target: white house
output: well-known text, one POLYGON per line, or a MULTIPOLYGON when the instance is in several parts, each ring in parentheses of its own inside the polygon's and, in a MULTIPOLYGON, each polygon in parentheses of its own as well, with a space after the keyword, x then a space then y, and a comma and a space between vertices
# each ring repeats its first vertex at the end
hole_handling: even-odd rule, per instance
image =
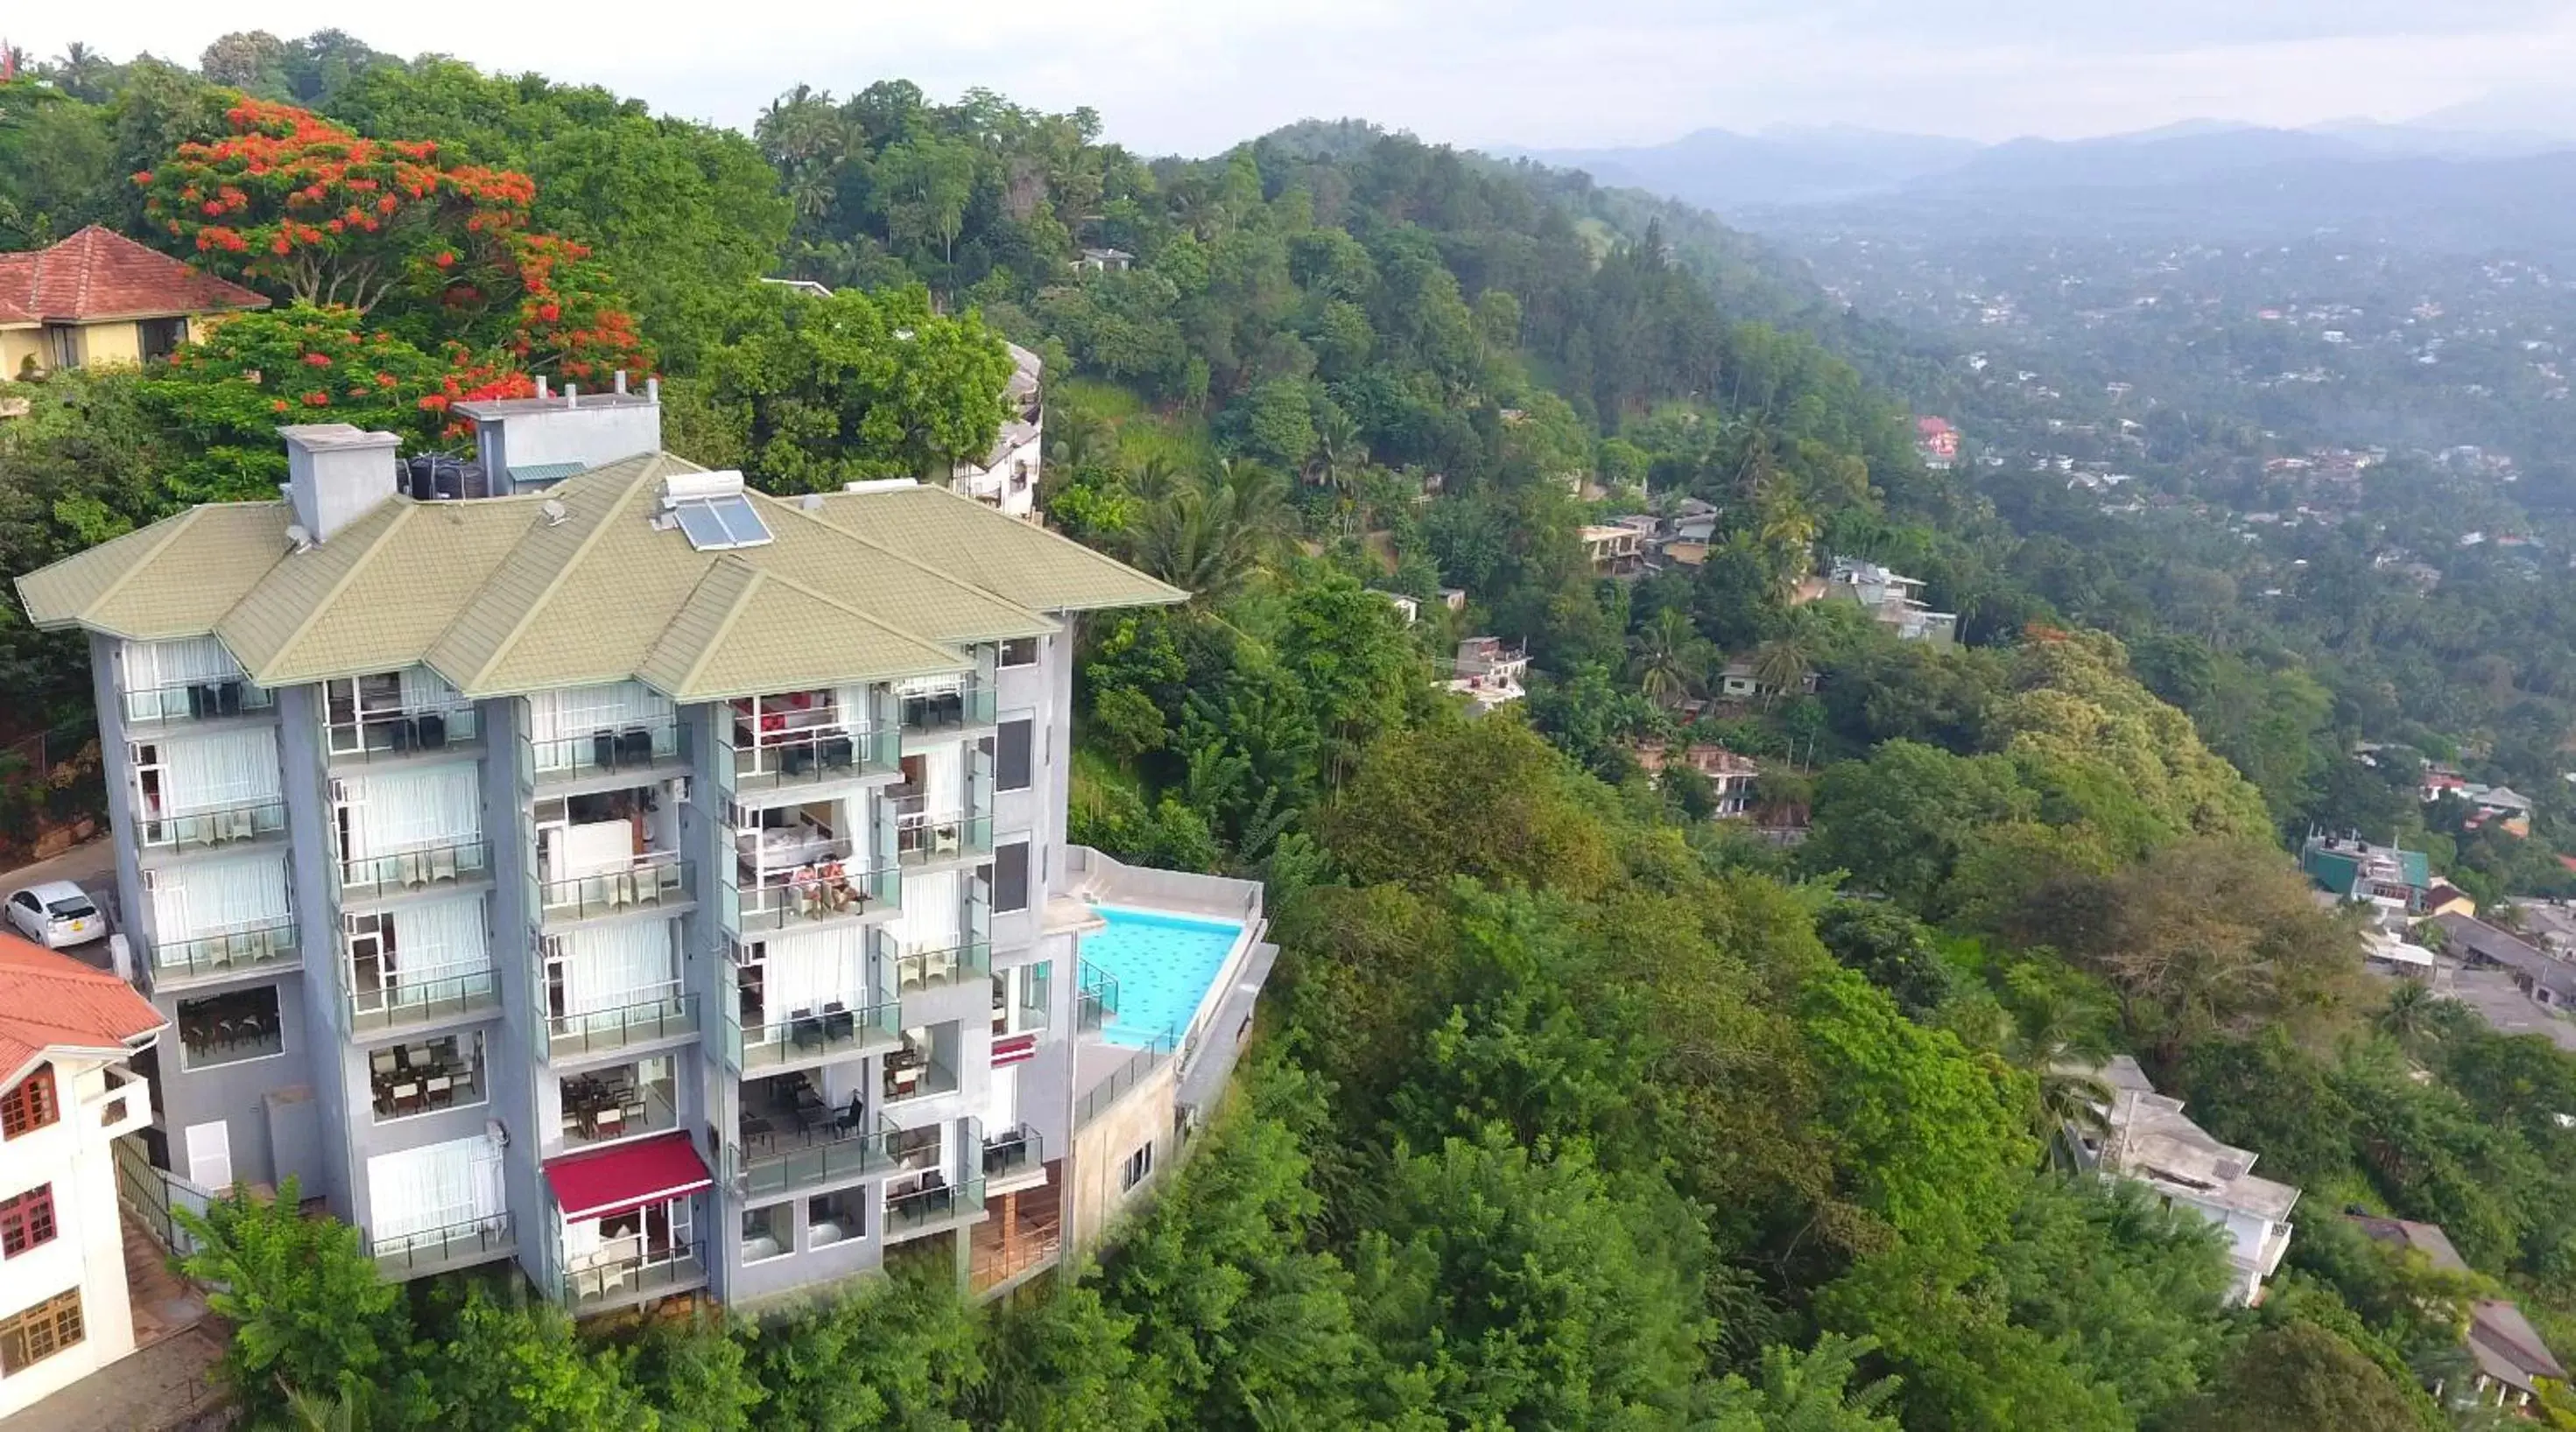
POLYGON ((1011 516, 1035 521, 1035 501, 1043 447, 1043 409, 1040 391, 1041 361, 1037 354, 1015 344, 1006 344, 1015 365, 1004 396, 1011 412, 998 431, 994 443, 980 461, 961 460, 953 467, 951 487, 1011 516))
POLYGON ((135 1350, 125 1270, 112 1141, 151 1123, 150 1088, 127 1067, 129 1058, 152 1045, 167 1021, 120 978, 13 937, 0 937, 0 1418, 13 1414, 135 1350))
POLYGON ((1447 684, 1449 691, 1468 697, 1474 714, 1481 715, 1525 696, 1524 684, 1529 664, 1526 648, 1505 647, 1498 636, 1473 636, 1461 640, 1452 668, 1455 676, 1447 684))
POLYGON ((2261 1301, 2263 1281, 2277 1269, 2293 1232, 2288 1216, 2301 1190, 2250 1174, 2257 1154, 2219 1142, 2182 1114, 2182 1101, 2157 1093, 2133 1057, 2123 1054, 2088 1072, 2107 1086, 2111 1100, 2102 1110, 2107 1128, 2100 1135, 2069 1129, 2082 1166, 2144 1185, 2167 1206, 2187 1206, 2226 1231, 2230 1242, 2231 1302, 2248 1305, 2261 1301))

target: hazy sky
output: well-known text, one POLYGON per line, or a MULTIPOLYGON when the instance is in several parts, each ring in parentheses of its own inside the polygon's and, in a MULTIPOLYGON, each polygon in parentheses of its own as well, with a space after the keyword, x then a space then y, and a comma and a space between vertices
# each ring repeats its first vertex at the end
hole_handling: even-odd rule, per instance
POLYGON ((189 61, 220 31, 261 27, 286 36, 336 24, 384 51, 446 51, 489 68, 605 84, 678 114, 743 125, 776 93, 800 81, 843 93, 880 77, 909 76, 938 98, 978 84, 1045 108, 1094 105, 1116 139, 1141 150, 1204 153, 1299 117, 1358 115, 1442 141, 1556 147, 1655 142, 1705 126, 1842 123, 1985 138, 2102 133, 2203 116, 2298 124, 2352 116, 2405 117, 2501 90, 2558 85, 2576 63, 2576 0, 1452 0, 1109 0, 1048 4, 671 4, 354 7, 303 0, 236 5, 193 0, 54 1, 0 8, 0 37, 44 57, 79 39, 121 60, 142 49, 189 61))

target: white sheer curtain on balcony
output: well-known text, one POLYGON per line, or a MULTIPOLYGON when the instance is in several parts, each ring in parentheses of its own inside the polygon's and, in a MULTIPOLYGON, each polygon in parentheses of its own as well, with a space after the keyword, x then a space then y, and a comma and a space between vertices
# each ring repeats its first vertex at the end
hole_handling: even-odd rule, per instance
POLYGON ((820 1012, 828 1003, 839 1002, 855 1010, 866 998, 866 931, 844 926, 795 935, 772 937, 764 940, 765 962, 762 990, 767 1018, 775 1023, 799 1011, 820 1012))
MULTIPOLYGON (((602 731, 620 731, 633 726, 657 727, 672 720, 675 708, 667 698, 638 682, 629 681, 532 693, 527 699, 531 732, 539 770, 568 769, 586 758, 576 744, 602 731)), ((656 749, 665 749, 668 737, 657 734, 656 749)))
POLYGON ((952 870, 928 875, 914 875, 906 877, 901 912, 891 924, 904 952, 947 949, 960 944, 960 872, 952 870))
POLYGON ((153 906, 154 934, 162 943, 175 943, 213 935, 268 927, 285 920, 290 912, 286 861, 281 853, 258 857, 174 865, 154 872, 153 906))
POLYGON ((480 837, 481 807, 473 765, 450 765, 409 772, 375 775, 347 781, 344 805, 350 810, 348 856, 352 861, 474 840, 480 837))
POLYGON ((501 1216, 507 1209, 500 1145, 486 1134, 380 1155, 369 1158, 369 1237, 378 1244, 501 1216))
POLYGON ((417 1005, 435 998, 452 998, 460 992, 454 981, 491 970, 491 961, 484 899, 480 894, 463 899, 438 901, 402 908, 393 917, 395 932, 394 949, 383 973, 395 1006, 417 1005))
POLYGON ((242 670, 222 643, 212 636, 155 641, 126 641, 122 646, 124 688, 130 692, 241 678, 242 670))
POLYGON ((277 801, 279 794, 280 767, 273 728, 263 727, 189 735, 158 742, 166 772, 163 783, 163 813, 173 816, 277 801))
POLYGON ((664 919, 574 929, 561 937, 564 1013, 571 1028, 615 1029, 618 1022, 612 1012, 635 1005, 676 998, 679 992, 679 971, 672 924, 664 919))

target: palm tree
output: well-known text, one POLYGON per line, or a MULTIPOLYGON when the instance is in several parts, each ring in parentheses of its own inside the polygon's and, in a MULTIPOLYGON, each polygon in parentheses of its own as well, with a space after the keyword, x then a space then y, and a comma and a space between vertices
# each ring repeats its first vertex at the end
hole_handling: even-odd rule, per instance
POLYGON ((2113 1092, 2095 1072, 2110 1051, 2100 1021, 2037 971, 2017 971, 2009 982, 2008 1000, 2014 1023, 2006 1044, 2006 1058, 2038 1080, 2038 1097, 2031 1112, 2033 1132, 2044 1140, 2051 1163, 2071 1162, 2073 1138, 2105 1136, 2113 1092))
POLYGON ((1192 593, 1192 606, 1212 606, 1242 588, 1283 546, 1289 529, 1283 484, 1275 472, 1257 463, 1229 462, 1149 506, 1136 525, 1133 541, 1135 562, 1156 577, 1192 593))
POLYGON ((1677 608, 1666 607, 1638 635, 1638 651, 1633 665, 1642 695, 1660 705, 1673 705, 1690 695, 1693 686, 1690 655, 1697 638, 1686 614, 1677 608))
POLYGON ((1780 694, 1804 688, 1812 667, 1811 653, 1802 638, 1793 634, 1763 643, 1755 652, 1751 662, 1754 680, 1764 692, 1764 706, 1769 707, 1780 694))
POLYGON ((1182 485, 1181 471, 1166 452, 1152 452, 1122 476, 1123 485, 1131 496, 1146 504, 1160 503, 1172 497, 1182 485))
POLYGON ((1337 406, 1327 404, 1315 425, 1317 442, 1312 459, 1320 481, 1333 492, 1347 533, 1354 529, 1358 516, 1359 481, 1366 459, 1365 440, 1355 420, 1337 406))
POLYGON ((2407 979, 2391 990, 2387 1002, 2373 1020, 2374 1026, 2411 1054, 2439 1037, 2442 998, 2428 984, 2407 979))

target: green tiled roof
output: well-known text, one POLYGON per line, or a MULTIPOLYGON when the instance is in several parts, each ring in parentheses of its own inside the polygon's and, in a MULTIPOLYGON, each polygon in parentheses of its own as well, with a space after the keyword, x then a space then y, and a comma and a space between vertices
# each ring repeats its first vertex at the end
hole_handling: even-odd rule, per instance
POLYGON ((1056 535, 939 489, 905 489, 792 500, 750 495, 775 539, 761 546, 703 553, 658 521, 662 478, 701 469, 665 452, 580 471, 540 494, 423 504, 397 495, 306 552, 289 552, 285 503, 204 505, 18 579, 31 620, 47 628, 81 627, 137 640, 216 634, 258 684, 280 686, 424 664, 474 698, 637 678, 682 702, 965 669, 965 645, 1055 632, 1050 612, 1175 602, 1187 595, 1056 535))

